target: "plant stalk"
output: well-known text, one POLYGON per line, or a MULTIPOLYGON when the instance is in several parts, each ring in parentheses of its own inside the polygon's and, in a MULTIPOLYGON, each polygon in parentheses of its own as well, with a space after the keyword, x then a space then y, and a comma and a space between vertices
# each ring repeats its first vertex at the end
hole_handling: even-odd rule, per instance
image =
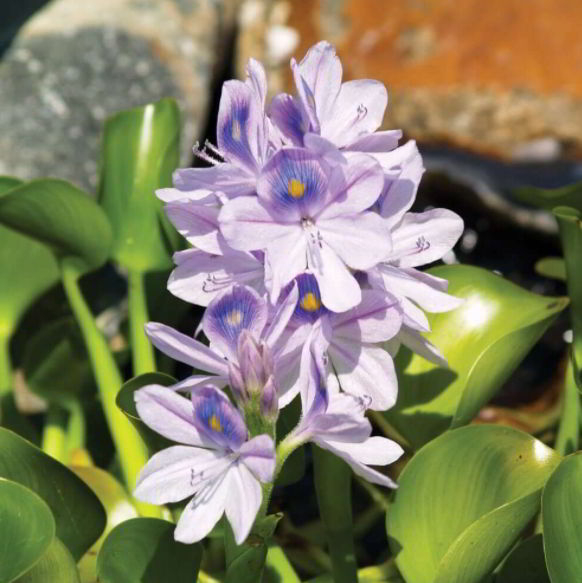
POLYGON ((42 441, 42 450, 49 455, 58 461, 64 464, 68 463, 66 447, 67 431, 67 427, 69 415, 63 407, 55 403, 51 403, 48 409, 43 430, 42 441))
POLYGON ((133 371, 134 376, 156 371, 156 365, 154 349, 145 332, 145 326, 149 319, 148 312, 145 288, 145 275, 142 271, 130 270, 128 273, 128 298, 129 316, 130 338, 131 342, 133 371))
POLYGON ((574 368, 571 357, 569 358, 566 372, 563 407, 554 449, 563 455, 568 455, 578 450, 580 427, 580 396, 574 374, 574 368))
MULTIPOLYGON (((115 400, 123 380, 112 353, 103 335, 97 326, 94 318, 80 290, 78 283, 81 273, 79 266, 75 259, 64 258, 61 264, 62 280, 66 295, 84 338, 99 391, 105 415, 120 461, 125 483, 131 493, 135 487, 138 473, 148 460, 147 450, 136 429, 117 406, 115 400)), ((134 502, 142 515, 146 516, 161 517, 163 509, 138 501, 134 502)))
POLYGON ((10 353, 10 335, 0 335, 0 396, 9 393, 12 388, 12 367, 10 353))

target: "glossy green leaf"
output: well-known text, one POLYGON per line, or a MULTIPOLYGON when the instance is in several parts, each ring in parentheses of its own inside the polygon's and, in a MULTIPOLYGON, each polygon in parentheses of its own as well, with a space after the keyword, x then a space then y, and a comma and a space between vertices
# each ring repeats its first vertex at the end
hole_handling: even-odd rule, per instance
POLYGON ((80 583, 80 577, 73 557, 66 547, 58 538, 54 538, 51 544, 45 553, 37 563, 28 571, 23 575, 14 581, 14 583, 80 583))
POLYGON ((384 415, 402 436, 416 449, 450 427, 457 427, 468 423, 498 390, 568 302, 567 298, 544 297, 525 290, 487 270, 465 265, 439 266, 430 270, 431 274, 449 280, 449 293, 465 299, 464 304, 451 312, 429 315, 432 331, 425 336, 442 351, 448 361, 449 369, 438 367, 403 347, 397 356, 396 363, 399 374, 399 391, 397 404, 384 415))
MULTIPOLYGON (((8 283, 0 286, 0 336, 9 336, 14 330, 23 313, 39 295, 57 282, 59 277, 58 266, 49 249, 45 246, 15 231, 4 226, 0 226, 0 272, 2 281, 8 283)), ((0 176, 0 197, 22 184, 20 180, 10 177, 0 176)))
POLYGON ((77 560, 85 553, 100 536, 105 526, 106 519, 104 509, 95 494, 70 470, 25 440, 10 431, 0 428, 0 476, 22 484, 40 496, 52 511, 56 524, 56 535, 62 541, 77 560))
POLYGON ((113 257, 126 268, 139 271, 161 270, 172 266, 171 256, 172 248, 167 244, 170 236, 176 244, 178 238, 175 229, 169 227, 162 210, 162 204, 155 195, 155 189, 170 186, 172 173, 179 163, 180 112, 176 103, 173 99, 164 99, 155 103, 118 113, 106 121, 103 140, 100 194, 100 202, 110 219, 114 234, 113 257))
POLYGON ((266 560, 265 571, 262 583, 302 583, 293 567, 285 555, 284 551, 278 546, 271 546, 268 550, 266 560))
POLYGON ((535 265, 535 270, 538 274, 551 279, 555 279, 563 281, 566 281, 566 266, 563 258, 559 257, 547 257, 537 261, 535 265))
POLYGON ((161 373, 146 373, 133 378, 124 383, 117 396, 116 401, 117 406, 121 409, 137 429, 141 437, 149 449, 150 453, 154 453, 158 451, 174 444, 145 425, 139 416, 135 404, 134 395, 137 390, 147 385, 154 384, 158 384, 164 386, 169 386, 177 382, 175 379, 168 375, 161 373))
POLYGON ((544 189, 532 187, 525 187, 519 188, 513 191, 517 199, 521 201, 544 209, 551 210, 558 206, 567 206, 582 210, 582 182, 578 182, 567 186, 555 189, 544 189))
POLYGON ((107 216, 97 203, 85 193, 66 181, 55 179, 41 179, 31 181, 11 190, 0 198, 0 223, 49 246, 58 257, 74 257, 82 261, 85 268, 90 270, 98 268, 108 259, 112 241, 112 232, 107 216))
POLYGON ((582 572, 582 539, 581 535, 582 515, 582 451, 565 458, 549 480, 543 492, 542 506, 545 554, 548 569, 552 583, 572 583, 579 580, 582 572))
POLYGON ((539 509, 540 490, 562 457, 530 435, 505 427, 489 425, 472 425, 445 433, 422 448, 406 466, 399 479, 399 486, 387 518, 387 527, 390 545, 398 567, 407 583, 478 583, 495 568, 539 509))
POLYGON ((198 543, 193 545, 185 545, 174 540, 175 524, 154 518, 136 518, 122 523, 112 530, 102 546, 97 562, 97 571, 100 583, 157 583, 170 580, 174 583, 193 583, 196 579, 202 556, 202 545, 198 543))
POLYGON ((43 555, 48 548, 55 535, 55 522, 48 506, 40 497, 26 487, 12 481, 0 479, 0 582, 9 583, 32 567, 43 555))
POLYGON ((71 470, 89 486, 97 496, 105 509, 107 516, 107 522, 104 532, 87 553, 83 557, 79 563, 79 569, 83 583, 96 581, 96 564, 98 553, 104 541, 113 528, 127 520, 138 517, 138 513, 130 500, 126 491, 118 481, 105 471, 93 466, 70 466, 71 470))
POLYGON ((543 537, 540 533, 519 543, 512 551, 504 562, 497 576, 495 583, 550 583, 550 581, 545 562, 543 543, 543 537))

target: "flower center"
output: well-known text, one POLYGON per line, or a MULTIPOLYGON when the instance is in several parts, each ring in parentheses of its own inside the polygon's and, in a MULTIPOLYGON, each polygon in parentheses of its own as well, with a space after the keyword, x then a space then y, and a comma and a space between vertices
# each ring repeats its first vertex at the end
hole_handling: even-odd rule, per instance
POLYGON ((320 301, 313 292, 307 292, 303 297, 300 304, 303 309, 308 312, 313 312, 317 311, 322 306, 320 301))
POLYGON ((295 199, 298 199, 304 196, 305 191, 306 187, 304 183, 297 179, 294 178, 289 180, 288 185, 288 191, 289 195, 295 199))
POLYGON ((208 424, 211 429, 218 432, 222 432, 222 426, 220 422, 220 420, 217 416, 217 415, 213 414, 209 419, 208 424))
POLYGON ((239 310, 233 310, 226 316, 226 320, 229 325, 233 326, 237 326, 242 322, 243 316, 242 312, 239 310))

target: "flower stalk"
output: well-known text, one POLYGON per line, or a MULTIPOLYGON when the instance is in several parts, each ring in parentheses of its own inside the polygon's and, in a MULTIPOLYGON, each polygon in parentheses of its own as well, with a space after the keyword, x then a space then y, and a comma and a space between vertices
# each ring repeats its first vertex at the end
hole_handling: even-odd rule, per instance
POLYGON ((10 353, 10 337, 7 333, 6 335, 0 335, 0 395, 8 394, 12 387, 12 369, 10 353))
POLYGON ((145 326, 149 319, 148 314, 147 301, 145 287, 145 273, 135 270, 129 270, 128 275, 128 293, 129 325, 132 355, 133 372, 135 376, 142 374, 156 371, 156 364, 154 351, 152 345, 148 339, 145 332, 145 326))

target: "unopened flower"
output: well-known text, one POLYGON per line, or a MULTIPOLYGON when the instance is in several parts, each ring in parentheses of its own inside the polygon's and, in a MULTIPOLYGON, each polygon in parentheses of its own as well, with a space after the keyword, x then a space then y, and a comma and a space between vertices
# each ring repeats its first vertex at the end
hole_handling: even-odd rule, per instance
POLYGON ((275 468, 275 453, 273 441, 268 435, 259 435, 250 439, 244 422, 240 414, 223 393, 211 386, 200 387, 189 400, 161 386, 151 385, 137 391, 135 397, 137 410, 145 424, 168 439, 185 445, 176 445, 156 453, 141 471, 134 494, 140 500, 157 505, 180 501, 194 495, 184 509, 175 530, 175 539, 186 544, 201 540, 209 533, 224 513, 230 523, 237 543, 241 544, 249 534, 261 504, 262 496, 261 484, 272 481, 275 468))

